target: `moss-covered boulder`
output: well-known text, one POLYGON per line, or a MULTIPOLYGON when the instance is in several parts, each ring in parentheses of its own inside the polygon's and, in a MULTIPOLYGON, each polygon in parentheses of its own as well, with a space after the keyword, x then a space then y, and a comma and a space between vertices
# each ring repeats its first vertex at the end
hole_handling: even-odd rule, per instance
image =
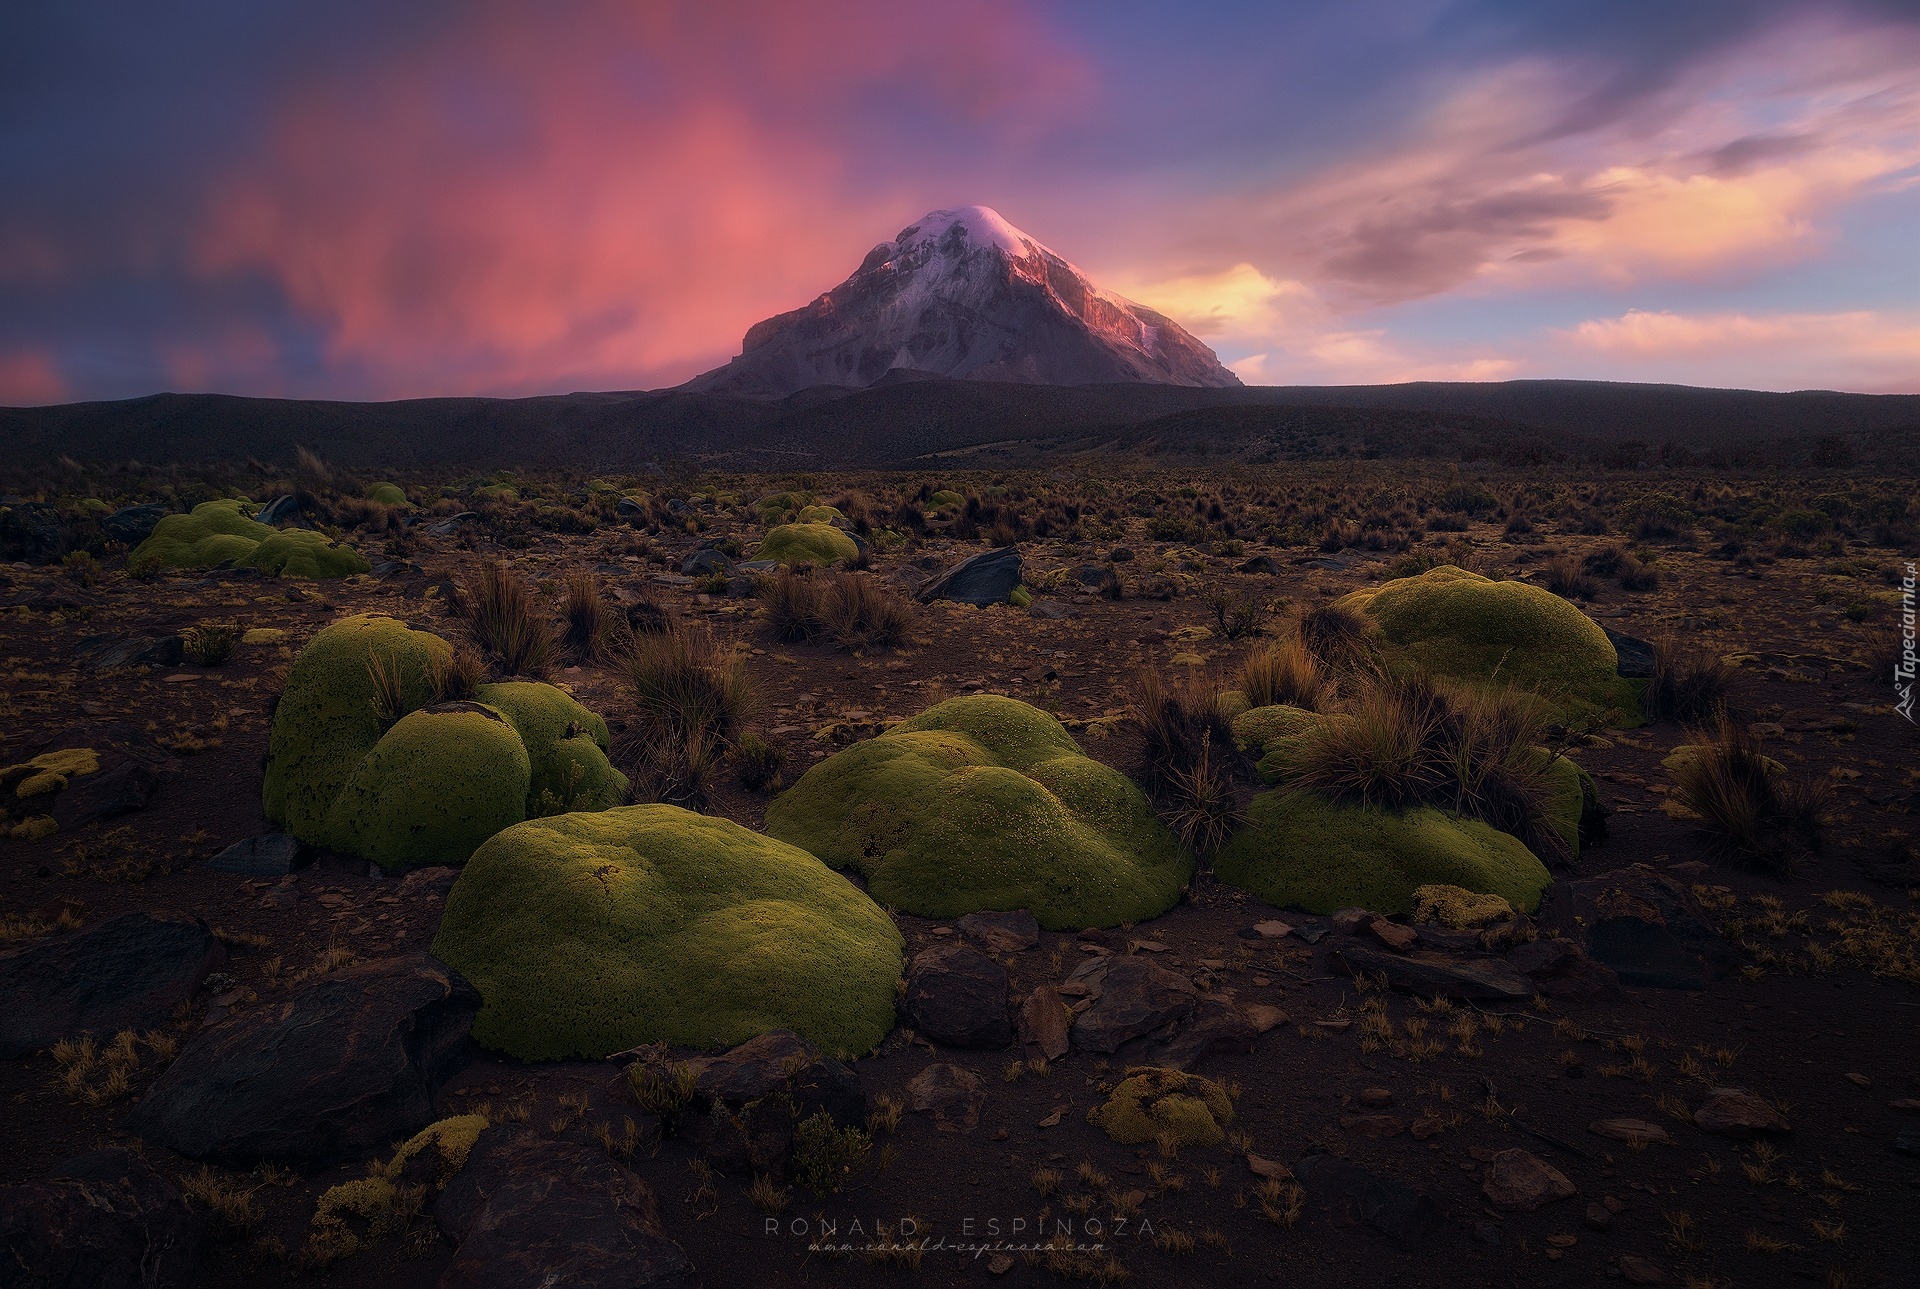
POLYGON ((252 552, 236 561, 239 566, 256 568, 271 575, 320 579, 344 577, 369 572, 371 566, 356 550, 330 540, 318 532, 302 529, 274 530, 256 546, 252 552))
POLYGON ((1281 789, 1255 796, 1244 826, 1213 859, 1214 873, 1223 881, 1245 889, 1270 904, 1325 914, 1346 907, 1361 907, 1388 914, 1413 912, 1416 888, 1431 884, 1450 884, 1472 892, 1502 895, 1514 908, 1533 911, 1552 876, 1538 858, 1517 839, 1482 822, 1428 807, 1401 812, 1333 803, 1308 793, 1281 789))
POLYGON ((808 563, 826 565, 856 557, 859 549, 851 536, 829 523, 782 523, 769 531, 755 552, 754 559, 790 564, 808 563))
POLYGON ((857 888, 804 851, 731 823, 662 804, 531 820, 498 833, 475 852, 449 896, 433 951, 473 982, 485 1002, 472 1031, 481 1043, 524 1059, 600 1058, 650 1041, 697 1047, 731 1046, 774 1029, 790 1029, 838 1057, 871 1051, 892 1028, 903 941, 889 917, 857 888))
POLYGON ((1132 1145, 1153 1142, 1168 1135, 1181 1147, 1216 1146, 1225 1140, 1225 1126, 1233 1120, 1233 1103, 1225 1090, 1213 1081, 1177 1070, 1158 1067, 1133 1067, 1111 1093, 1107 1102, 1089 1111, 1088 1120, 1118 1143, 1132 1145))
POLYGON ((462 863, 486 837, 533 814, 602 809, 624 798, 627 780, 607 761, 608 732, 603 721, 558 689, 531 681, 481 685, 473 701, 438 703, 435 683, 450 661, 452 648, 438 637, 377 614, 345 618, 318 633, 294 661, 270 731, 263 804, 267 817, 307 843, 362 856, 386 866, 462 863))
POLYGON ((411 504, 405 492, 399 485, 389 482, 376 482, 367 488, 364 495, 366 500, 392 507, 407 507, 411 504))
POLYGON ((814 504, 801 507, 795 522, 806 524, 831 524, 846 517, 837 507, 814 504))
POLYGON ((160 519, 148 536, 130 554, 129 563, 158 561, 161 566, 179 568, 208 568, 230 560, 241 561, 252 555, 262 541, 277 534, 275 529, 250 518, 257 506, 243 499, 220 499, 200 504, 187 514, 168 515, 160 519))
POLYGON ((1028 909, 1051 930, 1106 926, 1152 918, 1172 907, 1192 872, 1192 860, 1153 814, 1140 790, 1122 774, 1085 756, 1054 717, 1009 697, 982 695, 949 700, 811 768, 766 810, 767 832, 811 852, 835 867, 856 869, 867 877, 873 897, 885 905, 923 916, 955 917, 978 911, 1028 909))
POLYGON ((1513 917, 1514 910, 1507 900, 1497 895, 1476 893, 1457 886, 1438 883, 1420 886, 1414 890, 1413 920, 1422 923, 1438 923, 1454 929, 1468 929, 1491 921, 1513 917))
POLYGON ((1418 576, 1395 579, 1350 593, 1335 603, 1365 613, 1376 625, 1390 657, 1434 675, 1472 683, 1511 685, 1538 693, 1564 716, 1586 716, 1617 708, 1623 724, 1641 720, 1637 689, 1617 673, 1618 657, 1604 630, 1569 601, 1542 588, 1518 581, 1496 581, 1446 564, 1418 576))

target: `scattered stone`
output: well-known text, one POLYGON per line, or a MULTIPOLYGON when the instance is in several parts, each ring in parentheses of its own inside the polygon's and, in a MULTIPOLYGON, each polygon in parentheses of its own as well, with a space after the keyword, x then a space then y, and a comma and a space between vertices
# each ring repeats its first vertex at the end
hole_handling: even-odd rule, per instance
POLYGON ((1096 564, 1085 564, 1072 569, 1068 576, 1078 585, 1107 599, 1120 599, 1122 591, 1121 584, 1116 572, 1108 566, 1096 564))
POLYGON ((1541 994, 1568 1001, 1588 1002, 1620 996, 1619 979, 1613 970, 1596 961, 1574 941, 1563 938, 1537 940, 1515 946, 1507 955, 1507 962, 1527 976, 1541 994))
POLYGON ((269 1161, 316 1167, 369 1156, 434 1121, 434 1093, 469 1058, 469 1028, 480 1007, 480 996, 463 978, 433 958, 416 956, 343 968, 301 987, 280 1004, 247 1011, 198 1033, 143 1097, 131 1119, 136 1131, 183 1156, 242 1168, 269 1161))
POLYGON ((1341 1115, 1339 1122, 1340 1129, 1375 1139, 1384 1139, 1396 1136, 1407 1130, 1406 1121, 1397 1116, 1388 1114, 1341 1115))
POLYGON ((170 512, 167 506, 157 503, 124 507, 101 519, 101 527, 109 538, 130 548, 137 546, 149 536, 158 522, 170 512))
POLYGON ((196 916, 172 913, 128 913, 82 931, 43 937, 0 957, 0 1058, 16 1058, 88 1032, 104 1042, 123 1029, 152 1029, 166 1024, 176 1006, 191 998, 207 975, 225 964, 225 951, 205 922, 196 916))
POLYGON ((957 925, 960 931, 981 941, 994 953, 1020 952, 1035 946, 1039 940, 1040 930, 1037 920, 1029 910, 986 912, 970 914, 960 918, 957 925))
POLYGON ((1415 928, 1381 919, 1376 919, 1369 924, 1368 929, 1387 948, 1396 952, 1403 952, 1413 947, 1419 937, 1415 928))
POLYGON ((1267 1004, 1245 1004, 1243 1010, 1249 1022, 1257 1034, 1264 1034, 1290 1021, 1289 1015, 1281 1009, 1267 1004))
POLYGON ((1377 1175, 1350 1161, 1332 1154, 1310 1154, 1297 1162, 1292 1171, 1314 1202, 1350 1211, 1353 1217, 1401 1244, 1410 1245, 1437 1232, 1442 1224, 1438 1208, 1429 1195, 1395 1178, 1377 1175))
POLYGON ((480 517, 477 512, 467 511, 454 514, 430 526, 427 531, 432 536, 451 536, 457 533, 462 525, 477 521, 480 517))
POLYGON ((1254 1175, 1267 1179, 1281 1181, 1291 1180, 1294 1176, 1292 1170, 1283 1163, 1266 1159, 1249 1152, 1245 1157, 1250 1170, 1254 1175))
POLYGON ((1873 1086, 1871 1080, 1865 1075, 1850 1072, 1842 1076, 1848 1081, 1864 1089, 1869 1089, 1873 1086))
POLYGON ((1115 1055, 1128 1065, 1148 1063, 1185 1071, 1189 1070, 1204 1057, 1215 1052, 1248 1052, 1260 1034, 1248 1019, 1231 1001, 1216 995, 1202 995, 1197 1002, 1193 1015, 1168 1038, 1145 1038, 1123 1046, 1115 1055))
POLYGON ((1638 1285, 1657 1285, 1667 1283, 1668 1277, 1663 1268, 1650 1260, 1634 1255, 1621 1255, 1618 1264, 1622 1276, 1628 1283, 1638 1285))
POLYGON ((174 1186, 136 1154, 116 1147, 62 1162, 47 1180, 0 1188, 0 1285, 86 1289, 181 1289, 201 1283, 200 1266, 206 1247, 205 1223, 185 1205, 174 1186))
POLYGON ((1586 1226, 1597 1231, 1606 1231, 1612 1226, 1613 1214, 1604 1204, 1590 1201, 1586 1208, 1583 1219, 1586 1226))
POLYGON ((288 834, 272 833, 234 843, 207 863, 207 867, 212 870, 256 876, 285 876, 302 866, 303 857, 301 844, 288 834))
POLYGON ((938 1131, 948 1133, 970 1133, 978 1125, 980 1110, 986 1100, 982 1079, 963 1068, 949 1063, 937 1063, 929 1066, 907 1083, 906 1088, 913 1110, 931 1115, 938 1131))
POLYGON ((1288 924, 1277 920, 1267 920, 1255 924, 1253 930, 1262 938, 1282 938, 1293 932, 1294 928, 1288 924))
POLYGON ((1746 1138, 1760 1135, 1789 1133, 1791 1129, 1787 1121, 1771 1103, 1751 1092, 1739 1089, 1713 1089, 1704 1104, 1694 1112, 1693 1121, 1702 1131, 1733 1138, 1746 1138))
POLYGON ((848 1065, 825 1055, 814 1045, 790 1031, 778 1030, 757 1036, 719 1056, 688 1062, 697 1069, 695 1103, 703 1109, 718 1101, 737 1110, 778 1093, 793 1103, 801 1120, 822 1109, 843 1125, 862 1124, 866 1111, 866 1099, 857 1074, 848 1065))
POLYGON ((915 594, 923 604, 945 599, 981 607, 1006 601, 1021 583, 1023 570, 1022 559, 1017 547, 1003 547, 971 556, 924 583, 915 594))
POLYGON ((495 1127, 483 1133, 464 1166, 440 1194, 433 1209, 436 1225, 458 1248, 438 1283, 441 1289, 517 1289, 531 1285, 565 1285, 573 1289, 650 1289, 687 1284, 693 1270, 682 1249, 663 1232, 653 1192, 644 1182, 599 1150, 495 1127))
POLYGON ((1364 1088, 1358 1093, 1356 1098, 1362 1105, 1372 1108, 1383 1108, 1392 1104, 1395 1099, 1395 1095, 1390 1089, 1379 1087, 1364 1088))
POLYGON ((1341 944, 1332 955, 1351 972, 1384 975, 1391 988, 1425 996, 1443 996, 1464 1001, 1514 1001, 1533 997, 1535 990, 1532 982, 1502 959, 1488 955, 1455 958, 1427 951, 1414 951, 1403 954, 1390 953, 1356 944, 1341 944))
POLYGON ((1001 1048, 1012 1042, 1015 1033, 1007 1015, 1008 976, 1004 967, 965 943, 951 942, 928 948, 914 957, 908 969, 904 1011, 918 1033, 940 1044, 964 1048, 1001 1048))
POLYGON ((1622 1142, 1669 1145, 1673 1144, 1673 1139, 1664 1127, 1646 1121, 1630 1118, 1612 1118, 1597 1121, 1589 1125, 1589 1131, 1597 1135, 1622 1142))
POLYGON ((691 553, 682 560, 679 571, 683 577, 704 577, 720 574, 724 575, 730 573, 732 568, 731 562, 723 552, 709 547, 691 553))
POLYGON ((97 635, 82 639, 72 652, 74 660, 91 670, 100 672, 135 666, 171 667, 181 665, 184 660, 184 639, 176 633, 163 636, 131 636, 97 635))
POLYGON ((1496 1152, 1488 1163, 1482 1189, 1493 1206, 1502 1210, 1532 1212, 1544 1204, 1575 1195, 1577 1188, 1564 1174, 1524 1149, 1512 1148, 1496 1152))
POLYGON ((1021 1006, 1019 1021, 1019 1035, 1023 1044, 1037 1048, 1046 1061, 1058 1060, 1069 1052, 1072 1015, 1059 990, 1052 986, 1039 986, 1021 1006))
POLYGON ((1064 620, 1076 616, 1077 610, 1070 605, 1058 600, 1040 599, 1032 602, 1028 607, 1027 611, 1030 617, 1046 620, 1064 620))
POLYGON ((445 866, 433 866, 410 871, 398 884, 394 894, 404 903, 412 903, 445 899, 459 875, 459 869, 445 866))
POLYGON ((1337 934, 1346 935, 1359 935, 1380 915, 1366 909, 1350 907, 1337 910, 1330 916, 1331 929, 1337 934))
POLYGON ((1279 563, 1269 555, 1257 555, 1248 559, 1238 566, 1237 571, 1250 574, 1278 575, 1281 571, 1279 563))

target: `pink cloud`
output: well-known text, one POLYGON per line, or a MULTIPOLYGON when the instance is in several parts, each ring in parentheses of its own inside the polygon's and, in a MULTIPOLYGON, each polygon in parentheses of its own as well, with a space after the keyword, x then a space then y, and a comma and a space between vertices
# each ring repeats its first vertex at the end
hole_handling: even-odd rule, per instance
POLYGON ((69 385, 62 374, 52 353, 43 349, 0 353, 0 406, 41 406, 66 401, 71 397, 69 385))
POLYGON ((1684 372, 1691 381, 1769 389, 1837 388, 1886 393, 1920 393, 1920 312, 1767 313, 1763 314, 1724 313, 1696 315, 1631 310, 1616 318, 1588 320, 1556 338, 1566 353, 1609 360, 1638 379, 1675 379, 1684 372))

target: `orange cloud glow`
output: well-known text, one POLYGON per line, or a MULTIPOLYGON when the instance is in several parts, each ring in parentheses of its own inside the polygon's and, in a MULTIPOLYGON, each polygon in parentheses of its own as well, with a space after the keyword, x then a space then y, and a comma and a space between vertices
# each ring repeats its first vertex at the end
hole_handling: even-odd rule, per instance
POLYGON ((1734 368, 1769 372, 1768 388, 1847 388, 1870 392, 1920 392, 1920 311, 1897 314, 1869 311, 1822 314, 1803 313, 1686 315, 1632 310, 1614 319, 1589 320, 1561 335, 1562 343, 1570 349, 1630 361, 1641 367, 1669 365, 1672 370, 1703 371, 1734 368))
POLYGON ((0 354, 0 406, 40 406, 66 401, 70 396, 69 387, 50 352, 41 349, 21 352, 0 354))

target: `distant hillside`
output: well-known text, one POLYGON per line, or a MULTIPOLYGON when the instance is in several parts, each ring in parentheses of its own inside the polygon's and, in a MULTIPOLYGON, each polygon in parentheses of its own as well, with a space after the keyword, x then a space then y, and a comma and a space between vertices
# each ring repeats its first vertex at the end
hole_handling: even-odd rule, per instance
POLYGON ((1150 457, 1254 461, 1356 456, 1521 460, 1566 457, 1627 462, 1680 453, 1714 461, 1796 463, 1829 437, 1862 463, 1912 469, 1920 458, 1920 396, 1816 392, 1785 394, 1571 381, 1332 387, 1194 388, 1140 384, 1071 387, 902 378, 864 389, 814 388, 777 400, 672 391, 579 394, 519 399, 458 398, 356 403, 166 394, 131 400, 0 410, 0 457, 26 466, 58 458, 192 463, 246 458, 288 462, 298 445, 310 446, 344 465, 428 468, 553 463, 600 469, 680 462, 742 469, 889 466, 932 454, 1015 462, 1105 451, 1150 457))

